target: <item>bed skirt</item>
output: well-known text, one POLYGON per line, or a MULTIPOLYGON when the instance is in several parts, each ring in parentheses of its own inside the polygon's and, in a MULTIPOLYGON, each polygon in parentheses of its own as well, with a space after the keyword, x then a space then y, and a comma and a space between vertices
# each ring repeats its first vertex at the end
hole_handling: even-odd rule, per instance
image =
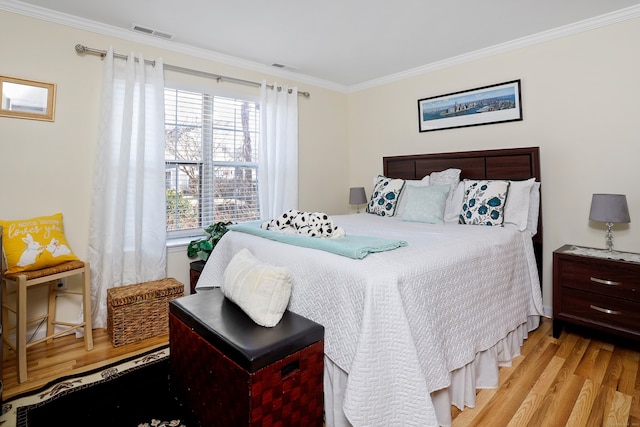
MULTIPOLYGON (((520 348, 530 332, 538 328, 540 321, 540 316, 529 316, 527 322, 522 324, 508 334, 494 346, 484 351, 477 353, 475 359, 466 365, 450 373, 450 387, 432 392, 431 396, 435 409, 439 425, 444 427, 451 426, 451 405, 455 405, 458 409, 462 410, 466 407, 475 408, 476 389, 488 389, 497 388, 499 383, 499 366, 511 366, 512 359, 520 355, 520 348)), ((348 374, 336 365, 325 354, 324 381, 325 415, 326 427, 352 427, 342 410, 342 404, 347 385, 348 374)))

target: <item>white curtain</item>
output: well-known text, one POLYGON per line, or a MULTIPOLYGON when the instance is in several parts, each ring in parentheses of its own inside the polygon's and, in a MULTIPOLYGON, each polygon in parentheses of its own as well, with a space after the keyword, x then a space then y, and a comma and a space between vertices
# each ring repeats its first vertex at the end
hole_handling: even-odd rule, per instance
POLYGON ((166 277, 166 225, 164 145, 164 84, 162 59, 155 59, 155 66, 146 64, 141 55, 136 58, 132 52, 126 60, 113 58, 113 50, 109 49, 104 61, 104 74, 99 136, 94 169, 88 258, 91 263, 91 291, 93 324, 95 328, 106 328, 107 311, 106 296, 108 288, 154 280, 166 277))
POLYGON ((259 196, 261 215, 262 219, 270 219, 278 216, 287 210, 298 208, 298 88, 291 88, 274 83, 269 85, 262 81, 260 102, 261 110, 261 136, 260 140, 258 173, 259 181, 259 196))

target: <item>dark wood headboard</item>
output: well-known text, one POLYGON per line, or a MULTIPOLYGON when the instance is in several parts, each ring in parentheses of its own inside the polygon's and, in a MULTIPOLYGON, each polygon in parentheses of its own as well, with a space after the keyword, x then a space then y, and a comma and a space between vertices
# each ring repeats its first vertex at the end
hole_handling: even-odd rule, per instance
MULTIPOLYGON (((498 179, 523 180, 533 177, 541 183, 540 168, 539 147, 530 147, 526 148, 518 148, 442 153, 383 157, 383 168, 385 176, 404 179, 420 179, 429 174, 449 168, 456 168, 461 169, 461 179, 498 179)), ((534 239, 534 247, 538 264, 539 274, 541 279, 542 255, 542 203, 540 207, 538 222, 538 231, 534 239)))
POLYGON ((419 179, 431 173, 449 168, 456 168, 461 169, 461 179, 500 179, 521 180, 533 177, 540 181, 539 147, 534 147, 522 148, 427 154, 383 157, 384 174, 389 177, 407 179, 419 179))

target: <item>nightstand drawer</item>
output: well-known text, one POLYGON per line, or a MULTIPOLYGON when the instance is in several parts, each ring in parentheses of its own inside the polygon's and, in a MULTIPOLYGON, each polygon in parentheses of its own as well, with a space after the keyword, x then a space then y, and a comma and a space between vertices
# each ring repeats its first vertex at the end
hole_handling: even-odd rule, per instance
POLYGON ((622 262, 614 264, 586 258, 572 257, 558 259, 559 277, 561 286, 622 298, 626 298, 640 303, 640 270, 635 266, 626 267, 622 262))
POLYGON ((572 323, 597 329, 629 339, 640 340, 640 297, 640 254, 627 252, 616 252, 615 256, 625 259, 608 258, 611 254, 601 250, 570 245, 565 245, 553 252, 553 338, 559 338, 564 323, 572 323))
POLYGON ((585 322, 599 324, 602 326, 615 327, 636 331, 640 331, 640 317, 636 314, 640 312, 640 303, 614 298, 573 289, 565 288, 562 293, 561 302, 562 309, 559 315, 563 317, 568 316, 574 318, 578 318, 585 322))

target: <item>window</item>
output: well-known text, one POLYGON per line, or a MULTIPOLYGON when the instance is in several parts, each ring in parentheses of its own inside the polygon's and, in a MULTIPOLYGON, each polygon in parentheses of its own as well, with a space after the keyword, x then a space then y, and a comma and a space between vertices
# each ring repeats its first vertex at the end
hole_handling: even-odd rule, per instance
POLYGON ((167 201, 167 229, 169 236, 194 235, 214 222, 223 221, 240 222, 259 219, 257 166, 258 168, 259 105, 254 101, 186 91, 165 87, 165 174, 167 201))

